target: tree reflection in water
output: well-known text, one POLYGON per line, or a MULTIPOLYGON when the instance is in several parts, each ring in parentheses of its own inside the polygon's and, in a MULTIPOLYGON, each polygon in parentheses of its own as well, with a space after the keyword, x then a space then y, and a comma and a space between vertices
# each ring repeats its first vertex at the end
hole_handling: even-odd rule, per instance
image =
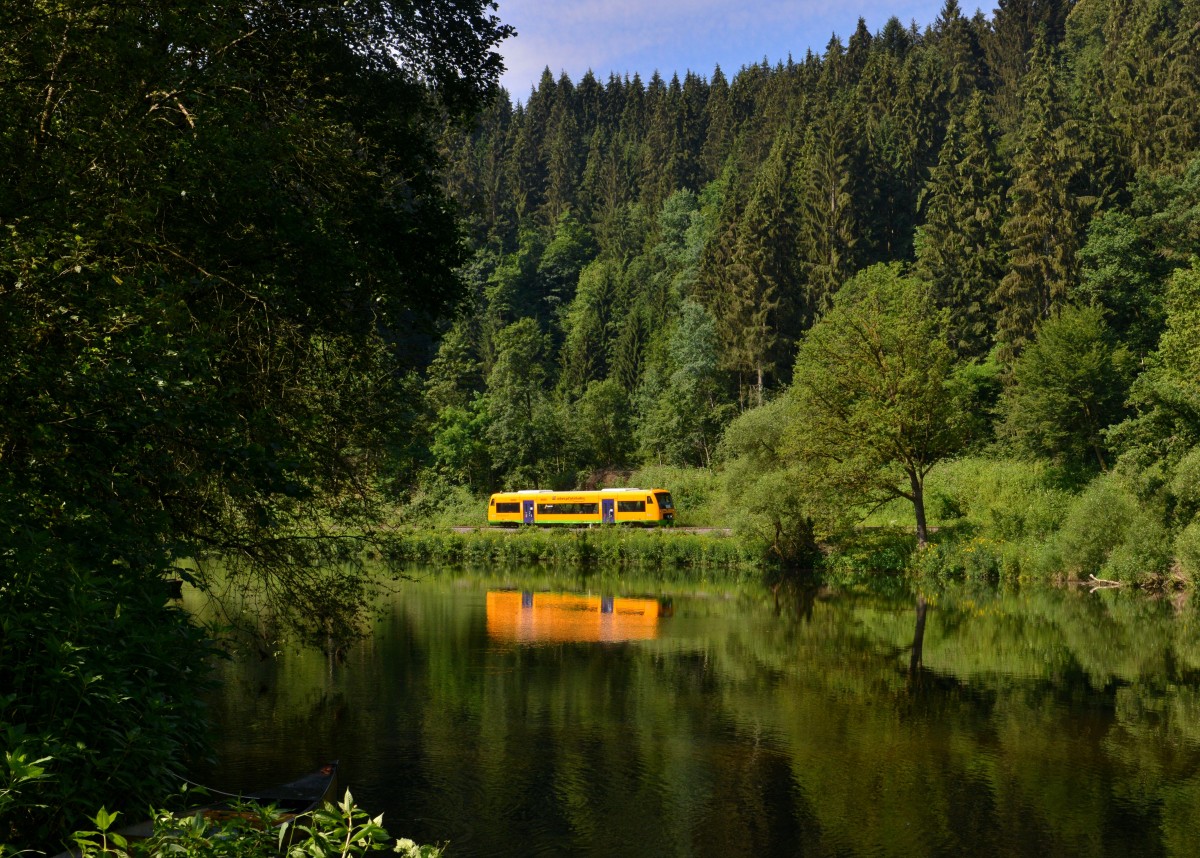
POLYGON ((287 651, 275 662, 226 664, 224 691, 212 702, 224 725, 214 787, 252 786, 310 758, 339 756, 356 799, 389 819, 389 829, 427 841, 450 840, 452 855, 554 854, 839 855, 1024 855, 1189 854, 1200 838, 1200 629, 1194 608, 1122 593, 937 589, 901 599, 814 586, 672 594, 674 615, 656 617, 654 636, 616 640, 501 640, 489 634, 487 584, 438 578, 404 587, 385 606, 375 634, 331 671, 321 656, 287 651))

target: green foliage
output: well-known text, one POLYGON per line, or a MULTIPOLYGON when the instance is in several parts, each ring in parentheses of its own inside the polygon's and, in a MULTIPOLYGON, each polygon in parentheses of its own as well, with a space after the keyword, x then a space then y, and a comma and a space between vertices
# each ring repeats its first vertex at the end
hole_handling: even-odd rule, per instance
POLYGON ((1171 277, 1166 291, 1166 320, 1158 352, 1151 356, 1150 366, 1132 385, 1129 400, 1136 413, 1110 432, 1110 442, 1121 451, 1120 468, 1136 480, 1142 497, 1155 500, 1162 513, 1185 524, 1195 501, 1186 477, 1194 468, 1194 451, 1200 447, 1200 352, 1200 267, 1178 269, 1171 277))
POLYGON ((837 550, 825 558, 820 567, 832 581, 852 581, 866 575, 900 575, 910 570, 917 547, 916 539, 911 533, 883 528, 843 534, 836 544, 837 550))
POLYGON ((1200 518, 1189 523, 1177 536, 1174 543, 1174 553, 1178 561, 1180 570, 1190 584, 1194 586, 1200 584, 1200 518))
POLYGON ((1184 456, 1173 469, 1170 481, 1167 486, 1167 490, 1172 499, 1174 515, 1177 520, 1186 523, 1190 522, 1200 514, 1200 446, 1197 446, 1184 456))
POLYGON ((1136 354, 1142 357, 1155 349, 1166 322, 1166 286, 1173 272, 1190 264, 1191 258, 1200 252, 1200 238, 1197 229, 1200 216, 1200 160, 1193 160, 1181 175, 1140 175, 1131 188, 1132 200, 1129 211, 1111 209, 1097 217, 1090 228, 1087 241, 1081 252, 1084 267, 1077 294, 1109 311, 1108 322, 1136 354))
POLYGON ((31 567, 0 585, 0 689, 0 743, 6 766, 0 786, 0 838, 9 843, 48 844, 82 822, 99 796, 119 797, 121 810, 136 811, 170 792, 180 771, 205 753, 207 730, 202 696, 208 687, 209 650, 200 631, 181 610, 166 607, 162 581, 145 582, 115 574, 99 575, 67 569, 51 574, 43 568, 31 567))
POLYGON ((976 455, 947 462, 929 478, 931 521, 939 526, 928 548, 917 556, 914 567, 923 576, 984 581, 1048 578, 1062 574, 1062 558, 1054 540, 1073 498, 1047 463, 976 455))
POLYGON ((1035 340, 1021 353, 1012 366, 1011 380, 1001 399, 999 436, 1025 455, 1045 457, 1075 470, 1090 463, 1107 470, 1107 452, 1104 442, 1104 431, 1123 417, 1125 396, 1133 369, 1127 352, 1116 342, 1105 323, 1100 309, 1067 307, 1038 326, 1035 340))
POLYGON ((447 564, 556 565, 654 569, 669 577, 678 573, 688 580, 712 575, 736 577, 756 569, 761 554, 737 538, 676 532, 669 529, 644 529, 608 527, 596 529, 561 529, 527 528, 498 532, 490 530, 462 533, 439 530, 408 530, 394 548, 390 560, 408 562, 433 562, 447 564))
POLYGON ((429 845, 418 845, 405 837, 392 842, 380 816, 373 818, 356 804, 348 789, 339 804, 328 804, 297 820, 276 827, 277 815, 271 807, 247 804, 239 808, 246 818, 213 821, 201 815, 181 816, 164 811, 154 814, 152 835, 146 838, 128 838, 120 834, 116 815, 103 808, 91 819, 96 829, 78 831, 72 836, 79 858, 145 858, 162 855, 191 856, 195 858, 222 858, 227 855, 242 858, 273 858, 281 855, 287 858, 348 858, 374 852, 394 852, 409 858, 438 858, 443 849, 429 845))
POLYGON ((1010 459, 971 457, 945 463, 931 483, 931 492, 948 497, 974 531, 985 538, 1007 542, 1027 541, 1038 544, 1049 539, 1061 526, 1071 494, 1056 484, 1046 465, 1010 459))
POLYGON ((512 31, 491 16, 489 3, 424 0, 398 7, 362 2, 295 8, 231 0, 117 4, 36 1, 0 7, 0 393, 0 681, 6 774, 0 841, 46 845, 104 800, 142 808, 205 748, 204 669, 211 652, 202 635, 180 612, 164 608, 163 578, 184 558, 197 558, 186 576, 205 589, 216 566, 235 593, 250 589, 266 598, 266 618, 317 640, 354 628, 364 606, 366 581, 336 562, 373 539, 382 487, 414 472, 413 356, 461 292, 454 270, 464 255, 456 220, 440 183, 434 130, 441 118, 465 119, 482 103, 501 70, 496 44, 512 31))
POLYGON ((1008 210, 1000 233, 1008 250, 1007 273, 997 285, 991 302, 999 308, 998 335, 1003 359, 1010 361, 1033 335, 1038 323, 1062 305, 1077 276, 1078 254, 1085 222, 1083 206, 1073 186, 1081 168, 1077 123, 1069 117, 1058 80, 1058 54, 1039 37, 1030 58, 1030 72, 1021 83, 1023 110, 1012 157, 1013 180, 1008 192, 1008 210))
POLYGON ((491 455, 486 439, 488 434, 488 417, 479 398, 466 407, 447 406, 439 413, 431 431, 429 454, 433 461, 433 468, 440 477, 456 481, 474 489, 485 489, 490 485, 491 455))
POLYGON ((707 467, 711 464, 723 426, 732 415, 733 408, 724 398, 718 366, 719 359, 714 323, 705 309, 694 301, 686 301, 670 338, 667 363, 663 371, 649 373, 638 392, 640 419, 636 421, 636 435, 644 459, 662 464, 697 465, 707 467))
POLYGON ((623 465, 632 459, 633 449, 632 415, 629 396, 615 380, 610 378, 603 381, 592 381, 571 410, 567 420, 572 430, 579 436, 577 441, 585 460, 606 467, 623 465))
POLYGON ((1163 527, 1139 507, 1137 497, 1117 475, 1102 475, 1094 480, 1070 505, 1061 530, 1055 540, 1066 570, 1081 577, 1095 576, 1137 583, 1165 573, 1170 562, 1170 540, 1163 527))
POLYGON ((746 412, 730 424, 723 438, 720 453, 724 464, 728 515, 738 528, 768 547, 775 560, 794 566, 812 564, 817 554, 815 519, 827 513, 827 508, 818 501, 811 476, 786 455, 786 434, 791 421, 788 401, 782 398, 746 412))
POLYGON ((903 496, 913 504, 920 543, 925 541, 924 479, 932 469, 961 446, 966 431, 952 378, 953 356, 944 338, 945 312, 935 310, 928 284, 902 274, 899 266, 879 265, 862 272, 838 292, 831 310, 804 336, 797 359, 792 391, 794 423, 789 433, 794 457, 811 469, 814 478, 829 486, 842 508, 863 507, 903 496))
POLYGON ((526 317, 501 330, 496 339, 497 353, 495 363, 488 377, 488 390, 484 400, 488 418, 486 436, 491 459, 502 476, 502 483, 513 488, 534 488, 548 484, 556 470, 561 470, 561 459, 556 469, 550 459, 556 451, 562 452, 561 428, 546 389, 547 373, 545 366, 548 344, 535 319, 526 317))
POLYGON ((1004 207, 1004 183, 1002 166, 996 153, 995 131, 988 120, 986 97, 977 91, 964 118, 951 118, 939 159, 922 193, 921 202, 925 220, 916 235, 917 272, 932 283, 939 305, 949 309, 952 344, 959 355, 979 357, 988 353, 994 333, 993 287, 1003 276, 1004 262, 1000 233, 1004 207))
POLYGON ((486 525, 487 501, 472 493, 469 488, 460 484, 435 479, 424 482, 419 489, 412 493, 400 510, 400 523, 407 525, 448 527, 470 525, 486 525))
POLYGON ((725 511, 721 500, 722 488, 722 479, 719 473, 711 469, 666 465, 647 465, 633 471, 628 478, 621 480, 621 484, 646 488, 661 487, 671 491, 677 512, 679 524, 685 526, 724 526, 726 522, 725 511))

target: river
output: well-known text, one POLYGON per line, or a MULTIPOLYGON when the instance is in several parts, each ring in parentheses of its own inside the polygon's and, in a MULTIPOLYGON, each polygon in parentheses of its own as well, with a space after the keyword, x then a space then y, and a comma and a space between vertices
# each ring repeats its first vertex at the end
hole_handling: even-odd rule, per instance
POLYGON ((661 588, 616 577, 545 580, 536 575, 439 573, 400 585, 383 599, 373 633, 336 662, 316 652, 284 648, 275 658, 225 662, 211 706, 220 730, 217 767, 202 774, 215 787, 235 791, 289 779, 329 759, 341 759, 342 784, 396 836, 448 844, 447 856, 566 855, 597 856, 1094 856, 1200 855, 1200 613, 1185 601, 1116 591, 952 589, 882 595, 852 588, 772 592, 758 585, 661 588))

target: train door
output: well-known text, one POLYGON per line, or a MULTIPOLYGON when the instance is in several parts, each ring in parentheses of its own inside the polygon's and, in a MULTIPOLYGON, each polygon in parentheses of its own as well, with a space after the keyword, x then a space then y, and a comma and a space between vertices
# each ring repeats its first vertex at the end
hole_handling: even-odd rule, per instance
POLYGON ((525 500, 523 503, 523 520, 525 525, 532 525, 535 523, 534 508, 534 501, 530 500, 525 500))
POLYGON ((602 520, 604 524, 615 524, 615 499, 602 499, 602 520))

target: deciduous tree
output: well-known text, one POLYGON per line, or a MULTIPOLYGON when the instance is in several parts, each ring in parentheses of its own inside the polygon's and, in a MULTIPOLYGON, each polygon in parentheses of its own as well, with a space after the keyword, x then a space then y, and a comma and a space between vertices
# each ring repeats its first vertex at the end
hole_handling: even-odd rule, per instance
POLYGON ((791 425, 791 454, 834 489, 843 508, 863 508, 895 498, 906 498, 913 504, 919 543, 927 542, 924 481, 930 470, 960 447, 964 431, 952 373, 954 359, 945 337, 946 313, 937 309, 928 283, 904 274, 898 264, 873 266, 849 281, 835 296, 831 308, 801 340, 791 392, 795 420, 791 425))

